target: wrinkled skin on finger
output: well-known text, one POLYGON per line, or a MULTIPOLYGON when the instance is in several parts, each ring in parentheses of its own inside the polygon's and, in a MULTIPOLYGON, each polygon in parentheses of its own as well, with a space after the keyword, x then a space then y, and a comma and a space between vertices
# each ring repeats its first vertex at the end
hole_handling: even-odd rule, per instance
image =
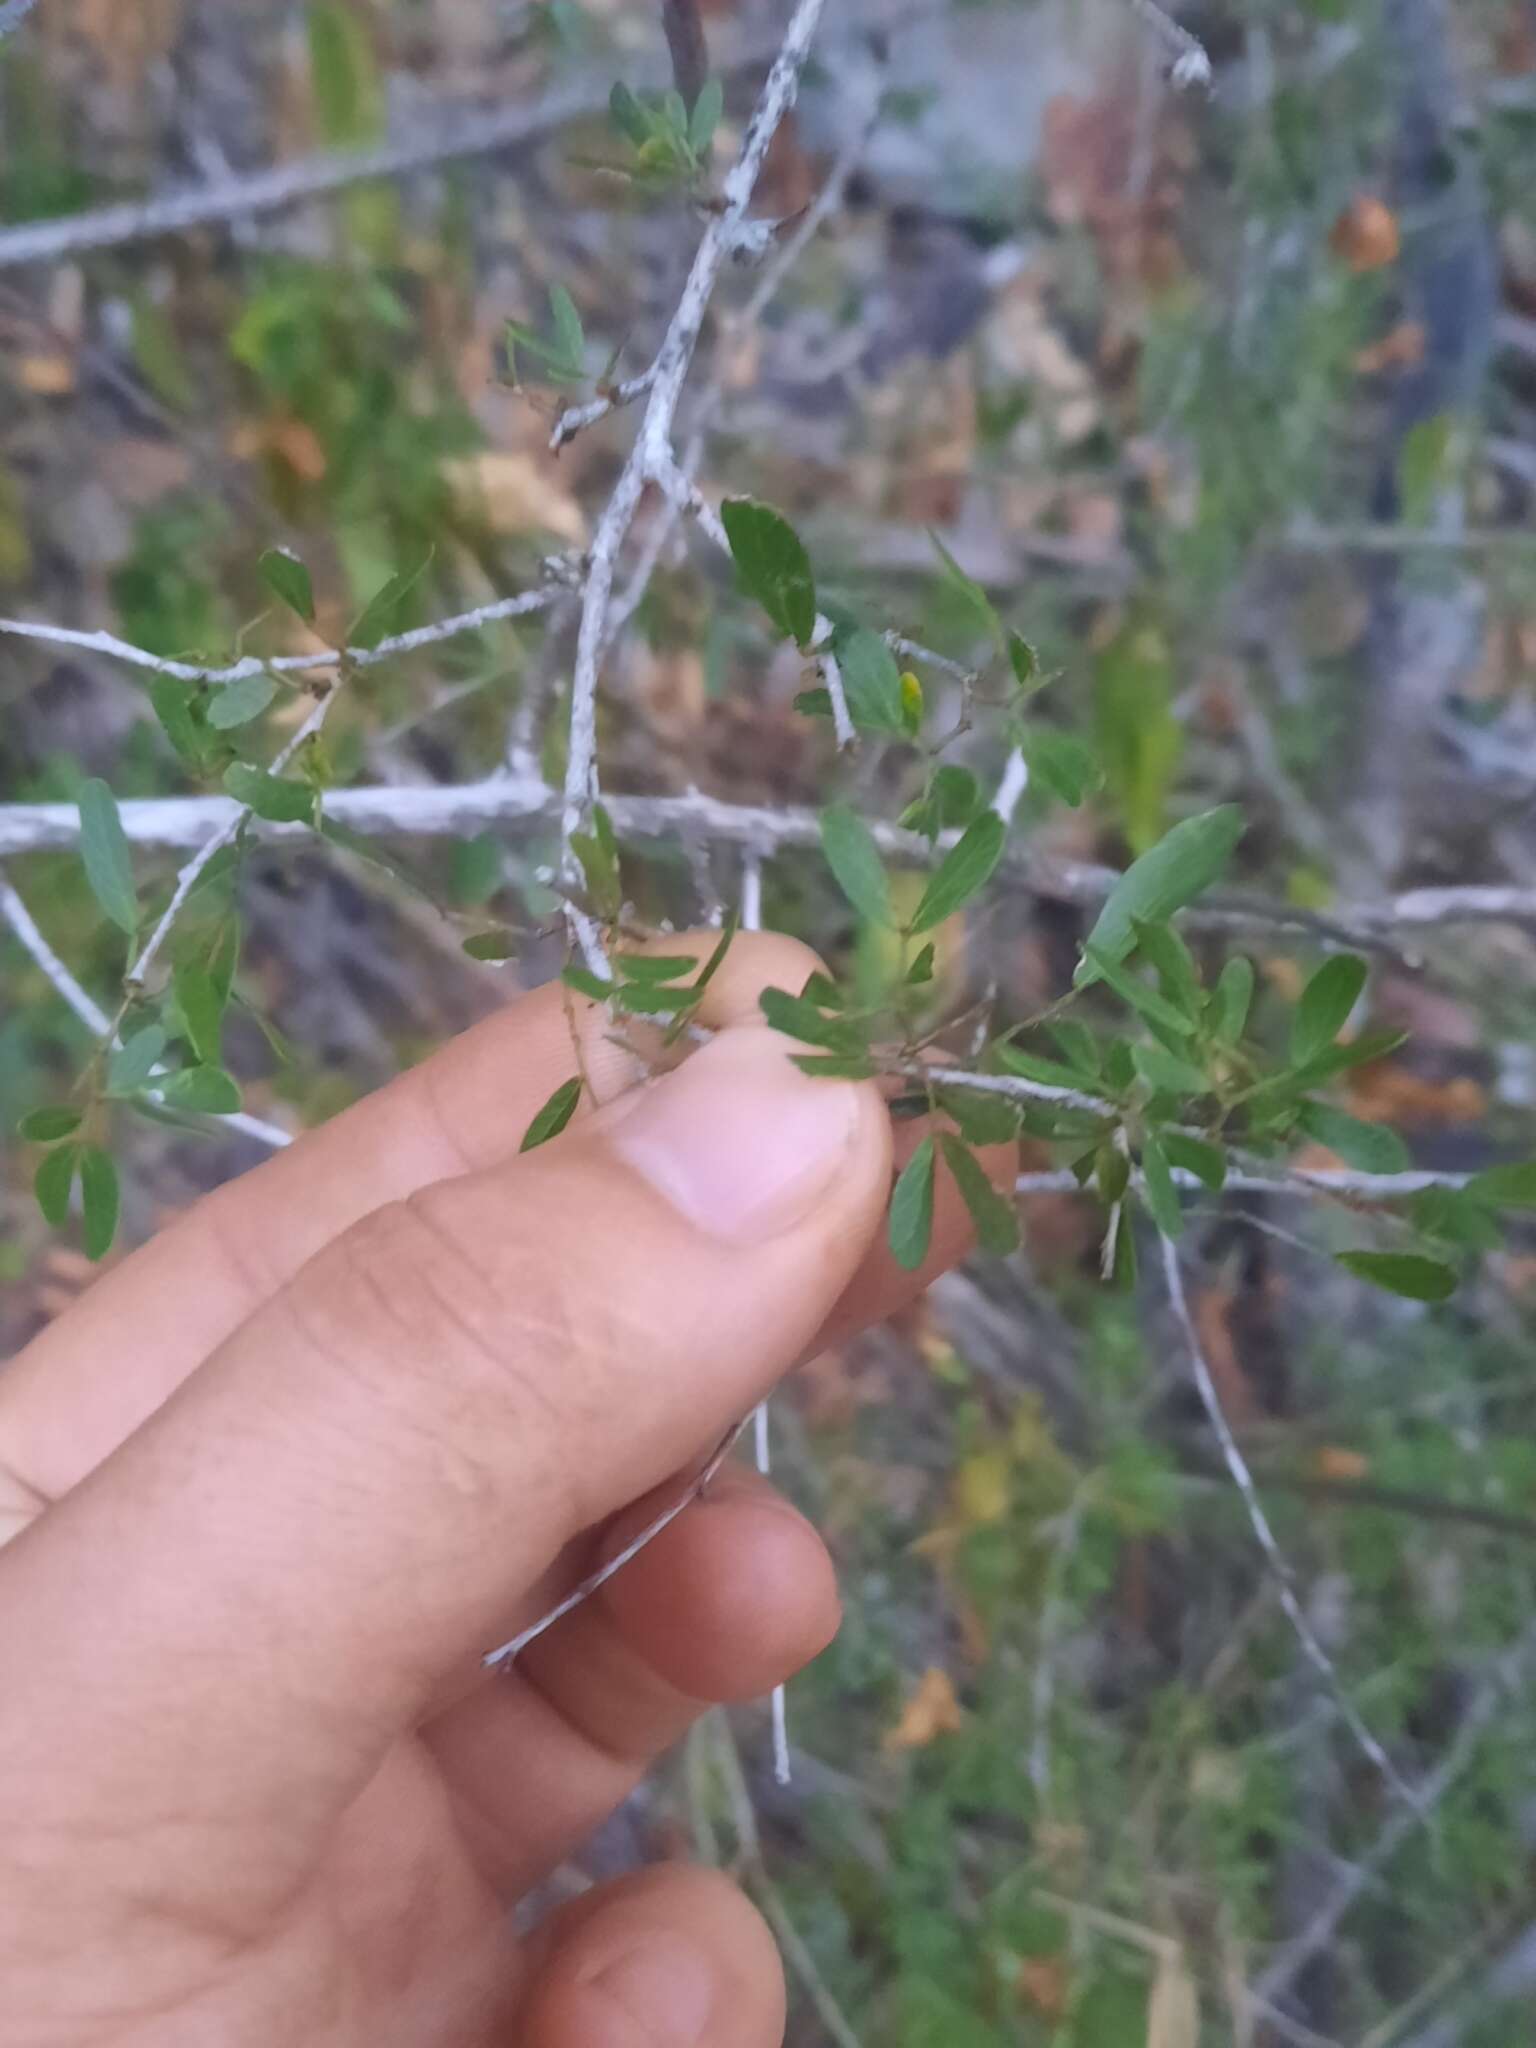
POLYGON ((744 1901, 705 1874, 663 1870, 589 1899, 521 1946, 508 1933, 508 1906, 559 1862, 708 1704, 763 1693, 819 1651, 837 1625, 832 1566, 814 1530, 758 1481, 733 1471, 503 1676, 482 1674, 477 1655, 646 1524, 728 1424, 811 1349, 894 1309, 967 1246, 963 1205, 941 1176, 929 1265, 903 1274, 879 1242, 894 1136, 876 1089, 805 1079, 757 1019, 762 986, 800 986, 815 961, 790 940, 740 939, 707 997, 714 1042, 675 1073, 648 1081, 601 1011, 555 988, 531 995, 201 1206, 102 1280, 0 1376, 0 1471, 13 1539, 0 1554, 0 1629, 29 1649, 0 1696, 0 1969, 16 2048, 411 2042, 614 2048, 656 2040, 751 2048, 779 2039, 783 2001, 770 1941, 744 1901), (520 1156, 522 1132, 578 1057, 597 1097, 550 1146, 520 1156))

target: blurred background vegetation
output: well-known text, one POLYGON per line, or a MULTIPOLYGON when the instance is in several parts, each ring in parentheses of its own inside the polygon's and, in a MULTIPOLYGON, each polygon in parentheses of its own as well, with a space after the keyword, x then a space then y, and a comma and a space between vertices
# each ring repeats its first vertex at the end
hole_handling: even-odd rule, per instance
MULTIPOLYGON (((759 209, 790 219, 848 162, 847 190, 762 318, 717 329, 680 420, 706 492, 754 491, 796 520, 826 588, 959 659, 975 633, 923 535, 931 527, 1056 671, 1049 716, 1099 751, 1105 787, 1073 811, 1030 787, 1017 822, 1047 856, 1125 861, 1193 807, 1244 804, 1243 881, 1312 911, 1447 882, 1536 883, 1536 5, 1507 0, 1204 0, 1180 14, 1211 54, 1213 91, 1173 92, 1156 27, 1122 0, 855 0, 831 7, 803 103, 771 155, 759 209)), ((1206 1203, 1193 1242, 1197 1326, 1319 1639, 1425 1809, 1407 1816, 1351 1743, 1287 1622, 1196 1405, 1165 1300, 1098 1285, 1099 1217, 1073 1196, 1028 1197, 1023 1253, 949 1277, 909 1319, 815 1362, 775 1406, 779 1471, 832 1541, 849 1609, 840 1641, 791 1692, 794 1783, 771 1782, 761 1712, 714 1718, 554 1888, 670 1851, 738 1863, 787 1945, 795 2048, 1199 2048, 1202 2043, 1508 2048, 1536 2022, 1536 1244, 1520 1233, 1443 1309, 1371 1295, 1316 1255, 1340 1220, 1264 1194, 1206 1203)), ((621 417, 550 453, 556 392, 510 382, 503 323, 547 331, 549 287, 570 291, 597 368, 646 364, 700 228, 679 188, 612 176, 611 81, 663 75, 659 18, 632 0, 46 1, 0 53, 0 609, 203 660, 306 646, 256 572, 267 547, 303 555, 331 642, 391 576, 414 576, 397 623, 420 623, 532 584, 550 552, 581 549, 628 440, 621 417), (566 91, 587 107, 529 142, 282 210, 30 263, 8 260, 4 229, 397 137, 566 91)), ((559 962, 548 833, 399 847, 422 886, 330 849, 260 850, 238 876, 245 946, 226 1049, 252 1109, 295 1125, 326 1116, 559 962), (491 918, 528 934, 512 966, 465 958, 462 931, 491 918)), ((676 535, 605 678, 600 737, 607 786, 784 805, 845 793, 892 813, 913 792, 902 748, 844 763, 792 702, 801 677, 703 550, 676 535)), ((1536 947, 1525 916, 1418 929, 1374 955, 1369 1021, 1412 1031, 1407 1047, 1351 1076, 1350 1108, 1401 1130, 1420 1165, 1458 1170, 1533 1148, 1536 947)), ((492 774, 514 746, 558 777, 573 620, 561 607, 371 669, 326 727, 328 779, 447 783, 492 774)), ((98 655, 5 640, 0 665, 0 797, 65 800, 96 774, 124 798, 203 786, 166 743, 143 679, 98 655)), ((1063 986, 1082 913, 1019 889, 944 934, 941 975, 1025 1015, 1063 986)), ((91 1046, 47 980, 0 927, 0 1128, 67 1087, 91 1046)), ((0 1342, 10 1349, 88 1283, 91 1268, 32 1211, 30 1149, 10 1143, 0 1193, 0 1342)), ((130 1244, 256 1151, 129 1124, 118 1135, 130 1244)), ((52 945, 109 1005, 124 957, 68 852, 8 864, 52 945)), ((695 920, 736 890, 730 862, 682 842, 651 846, 628 879, 643 918, 695 920)), ((867 946, 811 856, 769 864, 766 919, 854 961, 867 946)), ((771 9, 719 0, 707 12, 732 142, 779 21, 771 9)), ((1262 1004, 1293 1000, 1309 955, 1274 938, 1255 945, 1262 1004)), ((287 693, 238 742, 264 759, 307 708, 287 693)), ((978 726, 960 756, 995 778, 999 746, 978 726)))

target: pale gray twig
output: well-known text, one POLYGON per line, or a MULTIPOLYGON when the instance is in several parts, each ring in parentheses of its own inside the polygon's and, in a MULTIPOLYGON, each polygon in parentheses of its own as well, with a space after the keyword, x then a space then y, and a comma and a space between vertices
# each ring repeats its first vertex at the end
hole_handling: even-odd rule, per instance
POLYGON ((482 1658, 484 1668, 510 1668, 518 1656, 552 1626, 590 1599, 697 1500, 723 1466, 746 1424, 742 1421, 734 1424, 683 1493, 607 1562, 580 1581, 572 1591, 534 1623, 482 1658))
POLYGON ((38 0, 4 0, 0 7, 0 40, 10 36, 27 18, 38 4, 38 0))
POLYGON ((309 673, 346 666, 365 669, 501 621, 542 611, 569 594, 559 584, 491 602, 455 616, 385 638, 371 647, 324 648, 301 654, 270 657, 248 656, 222 667, 193 664, 155 655, 108 632, 66 628, 42 622, 0 618, 0 634, 96 653, 155 673, 208 686, 220 686, 262 674, 309 673))
MULTIPOLYGON (((667 484, 677 468, 672 439, 678 403, 715 285, 745 216, 773 135, 793 102, 825 0, 799 0, 761 91, 737 159, 724 181, 720 208, 705 226, 678 304, 655 359, 644 415, 635 441, 595 531, 587 559, 573 679, 567 760, 561 816, 562 880, 571 888, 579 881, 579 866, 570 843, 599 795, 596 753, 596 703, 616 562, 647 483, 667 484)), ((589 965, 602 948, 591 922, 573 908, 569 920, 589 965)))
POLYGON ((1156 0, 1132 0, 1136 10, 1148 24, 1171 59, 1170 81, 1181 90, 1197 86, 1210 87, 1212 80, 1212 68, 1208 54, 1199 40, 1172 18, 1156 0))
MULTIPOLYGON (((739 910, 741 930, 758 933, 762 928, 762 863, 759 855, 749 848, 742 859, 739 910)), ((774 1771, 776 1782, 785 1786, 792 1780, 788 1738, 786 1687, 781 1683, 772 1688, 771 1707, 774 1771)), ((768 1401, 765 1397, 754 1412, 754 1446, 757 1469, 766 1478, 771 1472, 771 1451, 768 1401)))
POLYGON ((1333 1887, 1304 1928, 1273 1955, 1254 1988, 1255 1997, 1272 2003, 1283 1998, 1312 1957, 1332 1942, 1342 1920, 1417 1826, 1426 1821, 1466 1772, 1493 1717, 1524 1676, 1536 1647, 1536 1630, 1529 1630, 1498 1659, 1461 1716, 1453 1740, 1439 1763, 1416 1785, 1408 1805, 1397 1809, 1388 1818, 1368 1854, 1341 1869, 1333 1887))
POLYGON ((1165 1235, 1159 1237, 1168 1296, 1187 1348, 1193 1378, 1229 1474, 1242 1499, 1255 1538, 1277 1582, 1278 1598, 1305 1655, 1316 1669, 1338 1713, 1363 1753, 1411 1809, 1417 1810, 1417 1795, 1406 1785, 1380 1743, 1347 1696, 1337 1670, 1303 1610, 1295 1590, 1295 1575, 1275 1536, 1248 1465, 1226 1415, 1186 1295, 1176 1243, 1165 1235))

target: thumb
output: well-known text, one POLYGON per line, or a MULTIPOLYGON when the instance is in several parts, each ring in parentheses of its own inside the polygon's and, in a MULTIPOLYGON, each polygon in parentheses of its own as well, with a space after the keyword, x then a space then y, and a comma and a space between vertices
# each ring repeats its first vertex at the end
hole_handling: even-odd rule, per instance
POLYGON ((0 1633, 30 1650, 0 1696, 0 1771, 27 1799, 63 1801, 59 1824, 110 1805, 125 1852, 143 1849, 134 1813, 152 1814, 173 1782, 181 1810, 229 1819, 227 1842, 265 1830, 299 1859, 460 1660, 490 1646, 506 1609, 573 1537, 711 1446, 808 1345, 868 1244, 889 1186, 889 1126, 873 1087, 803 1077, 777 1035, 755 1028, 725 1032, 686 1063, 550 1146, 376 1210, 312 1260, 105 1463, 0 1556, 0 1633))

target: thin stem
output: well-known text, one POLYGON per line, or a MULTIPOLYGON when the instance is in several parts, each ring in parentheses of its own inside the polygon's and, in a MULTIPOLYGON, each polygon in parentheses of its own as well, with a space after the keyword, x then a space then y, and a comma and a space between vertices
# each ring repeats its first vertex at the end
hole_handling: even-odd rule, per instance
POLYGON ((1243 1501, 1253 1534, 1276 1580, 1280 1602, 1305 1655, 1318 1672, 1336 1708, 1363 1753, 1410 1808, 1417 1807, 1417 1795, 1402 1779, 1379 1741, 1348 1698, 1340 1676, 1307 1617, 1295 1592, 1295 1575, 1274 1534, 1250 1470, 1227 1417, 1188 1302, 1175 1243, 1166 1236, 1159 1237, 1168 1296, 1187 1347, 1193 1378, 1228 1472, 1243 1501))

